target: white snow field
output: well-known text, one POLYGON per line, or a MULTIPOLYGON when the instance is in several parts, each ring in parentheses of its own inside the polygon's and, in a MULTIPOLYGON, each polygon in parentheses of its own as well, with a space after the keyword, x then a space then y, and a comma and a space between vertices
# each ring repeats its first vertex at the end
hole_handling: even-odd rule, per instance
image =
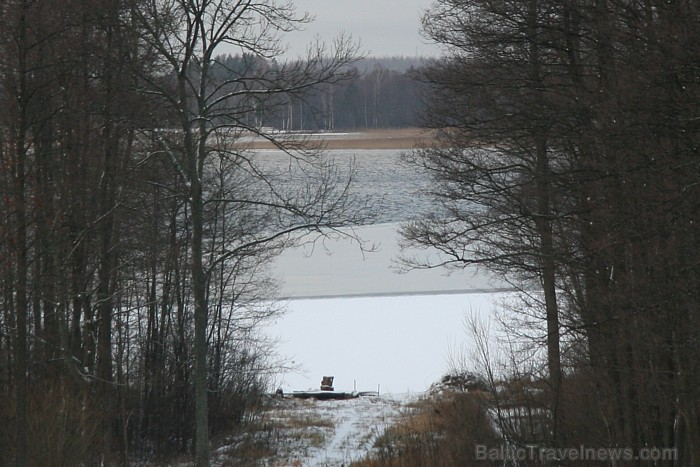
POLYGON ((475 314, 483 321, 488 321, 494 302, 502 296, 495 292, 502 284, 495 283, 474 268, 448 275, 441 269, 411 271, 399 275, 392 269, 398 252, 397 224, 380 224, 355 229, 358 236, 378 247, 378 251, 363 254, 357 243, 346 240, 330 240, 311 248, 307 245, 285 252, 276 264, 276 273, 285 281, 278 294, 281 299, 286 298, 288 312, 267 330, 268 335, 279 338, 279 352, 301 367, 301 372, 289 372, 280 376, 279 384, 284 391, 318 389, 322 375, 334 376, 336 390, 378 391, 384 393, 423 392, 446 372, 450 358, 463 347, 470 347, 463 321, 468 314, 475 314))
POLYGON ((448 370, 450 359, 463 350, 472 347, 463 322, 468 313, 474 313, 482 320, 488 320, 493 300, 500 294, 476 294, 413 295, 294 300, 288 303, 288 312, 267 332, 280 338, 279 352, 301 367, 301 372, 289 372, 281 376, 279 384, 285 392, 296 390, 319 389, 322 376, 335 376, 335 390, 378 391, 382 394, 395 394, 425 391, 448 370))

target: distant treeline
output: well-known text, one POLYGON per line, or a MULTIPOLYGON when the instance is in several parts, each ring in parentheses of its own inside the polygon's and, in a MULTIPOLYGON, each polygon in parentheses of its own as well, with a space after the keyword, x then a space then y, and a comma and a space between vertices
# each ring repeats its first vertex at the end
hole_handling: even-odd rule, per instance
MULTIPOLYGON (((419 125, 419 116, 421 108, 421 88, 426 85, 417 79, 417 72, 425 63, 423 59, 402 57, 386 57, 382 58, 365 58, 354 63, 352 67, 352 77, 338 83, 311 88, 301 96, 289 97, 287 105, 272 112, 268 109, 264 112, 250 112, 251 125, 289 131, 321 130, 325 131, 338 130, 411 127, 419 125)), ((217 58, 221 74, 245 74, 251 69, 273 69, 280 66, 276 61, 248 55, 225 55, 217 58)), ((220 76, 227 79, 232 76, 220 76)))

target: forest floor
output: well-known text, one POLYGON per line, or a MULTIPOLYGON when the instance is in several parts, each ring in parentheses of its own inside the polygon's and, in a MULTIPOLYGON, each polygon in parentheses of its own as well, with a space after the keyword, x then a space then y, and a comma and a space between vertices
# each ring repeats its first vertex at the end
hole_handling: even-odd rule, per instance
MULTIPOLYGON (((282 133, 274 135, 281 140, 287 139, 302 142, 311 147, 322 147, 326 149, 409 149, 428 146, 435 142, 435 131, 419 128, 399 128, 397 129, 383 129, 340 132, 292 133, 286 134, 282 133)), ((246 142, 245 146, 254 149, 273 149, 276 147, 270 142, 257 137, 246 142)))

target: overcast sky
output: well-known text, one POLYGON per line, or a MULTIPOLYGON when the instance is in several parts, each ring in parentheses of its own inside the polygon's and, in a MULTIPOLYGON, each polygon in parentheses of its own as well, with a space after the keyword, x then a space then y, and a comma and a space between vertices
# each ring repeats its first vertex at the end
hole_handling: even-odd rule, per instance
POLYGON ((433 0, 293 0, 299 12, 308 12, 315 17, 315 22, 306 25, 305 31, 286 34, 284 40, 289 44, 290 52, 286 55, 293 57, 304 54, 307 45, 317 36, 329 44, 342 31, 351 35, 355 41, 360 41, 362 45, 362 53, 372 57, 388 56, 428 56, 437 54, 436 46, 431 46, 420 34, 420 20, 424 10, 430 6, 433 0))

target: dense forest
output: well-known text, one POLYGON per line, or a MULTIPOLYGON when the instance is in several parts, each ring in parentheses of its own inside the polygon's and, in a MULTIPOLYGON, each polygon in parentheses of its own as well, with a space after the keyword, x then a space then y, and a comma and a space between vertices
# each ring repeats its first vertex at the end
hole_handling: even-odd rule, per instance
MULTIPOLYGON (((490 353, 483 329, 472 327, 480 351, 465 384, 464 406, 445 402, 458 416, 447 426, 446 410, 414 451, 407 436, 386 451, 388 465, 469 465, 479 444, 498 443, 512 447, 666 449, 674 455, 654 464, 692 466, 700 464, 700 219, 700 4, 696 1, 619 0, 567 1, 437 0, 423 18, 425 36, 444 46, 445 56, 423 63, 406 59, 362 60, 357 45, 341 35, 331 47, 311 46, 304 60, 283 61, 283 32, 302 27, 310 19, 285 1, 6 0, 0 4, 0 383, 5 398, 0 406, 0 465, 128 465, 133 462, 165 462, 181 456, 209 466, 210 442, 252 414, 279 364, 258 329, 277 314, 268 261, 306 234, 321 236, 373 220, 370 200, 353 197, 353 165, 340 165, 287 136, 288 132, 350 130, 420 125, 435 129, 442 144, 408 153, 405 161, 432 178, 433 211, 402 227, 403 245, 438 249, 444 261, 436 265, 418 257, 403 258, 406 268, 484 266, 518 290, 505 318, 508 348, 490 353), (250 134, 267 139, 279 147, 279 159, 264 158, 244 146, 250 134), (221 54, 224 45, 241 53, 221 54)), ((576 461, 559 457, 521 465, 576 465, 576 461)), ((632 457, 610 465, 648 465, 647 459, 632 457)), ((487 459, 485 465, 503 465, 504 459, 487 459)))
MULTIPOLYGON (((483 344, 477 368, 490 390, 489 409, 495 414, 502 442, 525 453, 528 446, 562 449, 548 460, 526 455, 527 465, 698 465, 700 461, 700 345, 697 337, 700 324, 700 229, 697 218, 700 207, 700 4, 696 1, 553 1, 441 0, 423 17, 425 34, 445 47, 446 55, 424 69, 424 81, 432 83, 424 123, 439 130, 444 144, 414 152, 410 161, 433 178, 430 188, 437 206, 432 213, 403 228, 406 244, 436 248, 445 254, 444 266, 481 265, 521 290, 504 319, 509 334, 500 359, 483 344), (566 457, 576 447, 617 447, 627 449, 625 459, 566 457), (673 455, 645 458, 645 449, 673 455)), ((458 457, 408 465, 462 465, 478 443, 491 442, 494 433, 474 428, 480 419, 474 416, 471 434, 482 437, 455 447, 458 457)), ((417 258, 406 258, 411 267, 438 266, 417 258)), ((472 404, 484 407, 484 399, 475 398, 472 404)))

